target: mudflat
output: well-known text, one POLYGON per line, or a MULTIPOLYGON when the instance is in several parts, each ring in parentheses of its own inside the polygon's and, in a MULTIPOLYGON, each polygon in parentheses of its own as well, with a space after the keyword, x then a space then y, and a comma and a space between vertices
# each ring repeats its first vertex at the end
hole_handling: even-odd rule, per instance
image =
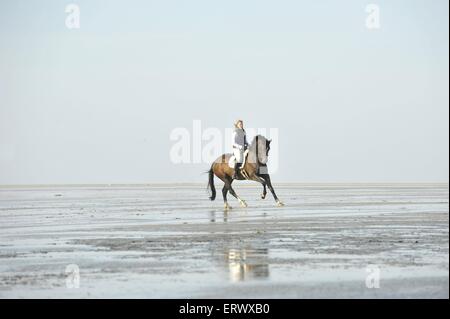
POLYGON ((217 201, 209 201, 205 185, 195 184, 47 186, 0 186, 0 298, 449 298, 449 200, 448 184, 273 184, 285 207, 277 207, 269 192, 265 200, 260 199, 261 186, 239 181, 233 187, 249 206, 244 209, 229 195, 229 202, 234 208, 224 212, 219 184, 217 201))

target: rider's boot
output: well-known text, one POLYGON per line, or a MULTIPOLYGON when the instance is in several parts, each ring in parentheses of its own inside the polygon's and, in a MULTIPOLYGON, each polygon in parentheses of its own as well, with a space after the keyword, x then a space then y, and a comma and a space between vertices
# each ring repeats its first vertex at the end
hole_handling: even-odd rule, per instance
POLYGON ((239 177, 239 175, 240 163, 235 163, 233 178, 232 176, 233 179, 238 179, 239 177))

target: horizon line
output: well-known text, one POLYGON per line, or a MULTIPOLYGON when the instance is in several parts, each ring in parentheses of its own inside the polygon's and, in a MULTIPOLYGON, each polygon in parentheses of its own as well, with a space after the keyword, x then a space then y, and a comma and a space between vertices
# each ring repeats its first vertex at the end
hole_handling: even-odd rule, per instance
MULTIPOLYGON (((0 188, 15 188, 38 187, 144 187, 167 186, 187 186, 202 185, 206 183, 202 182, 151 182, 149 183, 73 183, 61 184, 57 183, 43 184, 39 183, 33 184, 0 184, 0 188)), ((406 182, 399 181, 391 182, 393 181, 379 182, 364 182, 360 181, 354 182, 336 182, 333 181, 329 182, 273 182, 273 184, 280 185, 318 186, 319 185, 365 185, 369 186, 388 185, 446 185, 448 188, 449 181, 428 181, 424 182, 420 181, 406 182)), ((256 182, 254 186, 260 186, 256 182)), ((254 182, 245 180, 244 182, 254 182)), ((239 185, 244 187, 244 184, 239 185)))

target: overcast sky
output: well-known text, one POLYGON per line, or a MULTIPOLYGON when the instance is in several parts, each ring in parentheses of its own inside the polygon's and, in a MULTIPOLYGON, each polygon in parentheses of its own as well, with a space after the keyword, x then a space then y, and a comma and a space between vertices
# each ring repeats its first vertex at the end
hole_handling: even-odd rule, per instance
POLYGON ((80 6, 80 29, 66 28, 66 6, 70 1, 33 1, 1 0, 0 5, 0 184, 193 182, 206 181, 207 164, 173 164, 168 154, 175 143, 169 139, 174 128, 183 127, 192 132, 193 120, 200 120, 203 128, 214 127, 225 133, 235 119, 242 118, 248 128, 278 128, 278 168, 273 177, 273 181, 318 182, 419 182, 448 181, 449 147, 448 0, 334 1, 194 0, 186 1, 120 1, 106 0, 72 1, 80 6), (371 2, 380 5, 380 29, 366 28, 366 5, 371 2))

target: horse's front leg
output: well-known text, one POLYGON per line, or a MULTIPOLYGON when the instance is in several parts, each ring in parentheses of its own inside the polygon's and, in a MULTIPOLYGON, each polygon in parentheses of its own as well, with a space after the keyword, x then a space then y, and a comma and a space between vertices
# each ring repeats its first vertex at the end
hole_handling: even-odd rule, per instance
POLYGON ((278 206, 284 206, 284 204, 280 201, 275 192, 271 183, 271 180, 269 175, 267 174, 262 175, 261 176, 265 181, 267 186, 271 192, 278 206))
POLYGON ((256 174, 252 176, 251 180, 253 180, 262 184, 263 188, 263 193, 261 194, 261 198, 264 199, 265 199, 267 193, 266 186, 266 182, 262 176, 257 174, 256 174))
POLYGON ((266 184, 265 183, 261 184, 263 185, 263 192, 261 196, 262 199, 265 199, 267 192, 266 188, 266 184))

